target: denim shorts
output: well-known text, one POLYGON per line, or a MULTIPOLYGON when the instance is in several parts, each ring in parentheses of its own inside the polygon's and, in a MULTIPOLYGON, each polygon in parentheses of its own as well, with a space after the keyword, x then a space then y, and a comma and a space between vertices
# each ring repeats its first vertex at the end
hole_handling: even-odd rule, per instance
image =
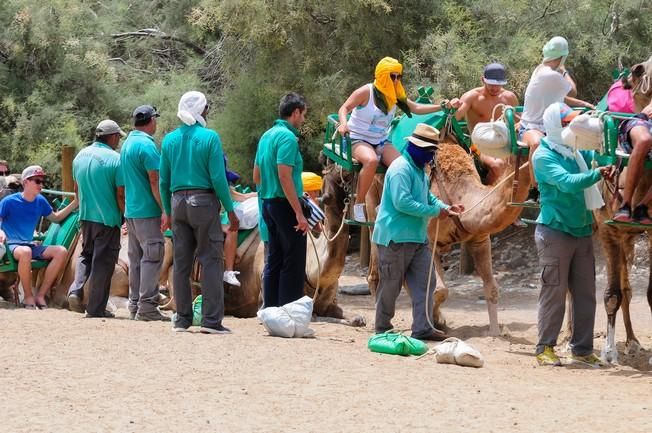
POLYGON ((391 144, 387 139, 380 142, 381 143, 373 144, 368 142, 364 140, 358 139, 352 139, 351 148, 352 149, 358 144, 366 144, 371 146, 374 150, 379 160, 383 159, 382 158, 383 151, 385 144, 391 144))
POLYGON ((43 254, 48 247, 40 244, 28 243, 18 243, 12 244, 8 244, 8 246, 13 255, 14 249, 20 246, 26 246, 31 248, 32 254, 32 260, 44 260, 43 254))
MULTIPOLYGON (((631 154, 633 150, 633 146, 630 140, 629 133, 634 127, 641 126, 648 128, 648 129, 652 135, 652 120, 646 119, 642 117, 636 117, 622 122, 619 127, 618 139, 620 147, 628 154, 631 154)), ((648 159, 652 160, 652 148, 648 154, 648 159)))

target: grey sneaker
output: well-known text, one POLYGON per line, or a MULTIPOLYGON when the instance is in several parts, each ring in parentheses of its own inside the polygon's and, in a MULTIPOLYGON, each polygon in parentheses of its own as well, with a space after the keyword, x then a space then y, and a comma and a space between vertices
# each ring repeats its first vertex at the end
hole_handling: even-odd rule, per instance
POLYGON ((81 297, 75 293, 72 293, 68 296, 67 301, 68 299, 69 310, 75 312, 82 314, 84 314, 84 309, 81 297))
POLYGON ((135 312, 130 311, 129 314, 129 319, 132 320, 136 320, 136 317, 137 313, 135 312))
POLYGON ((203 325, 200 329, 200 332, 204 334, 232 334, 231 330, 221 325, 218 325, 218 326, 214 328, 208 327, 203 327, 203 325))
POLYGON ((171 321, 171 318, 163 314, 157 309, 151 312, 143 313, 139 312, 135 314, 135 320, 148 322, 151 321, 162 321, 166 322, 171 321))

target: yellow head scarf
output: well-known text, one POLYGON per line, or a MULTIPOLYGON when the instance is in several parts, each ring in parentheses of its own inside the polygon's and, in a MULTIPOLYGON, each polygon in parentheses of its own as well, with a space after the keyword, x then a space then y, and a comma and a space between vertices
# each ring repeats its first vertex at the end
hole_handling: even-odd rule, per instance
POLYGON ((403 65, 395 59, 390 57, 385 57, 379 61, 376 67, 374 85, 385 97, 386 107, 389 112, 399 100, 403 102, 407 99, 405 91, 400 80, 395 81, 391 80, 390 75, 392 73, 402 74, 403 65))
POLYGON ((320 191, 322 187, 322 177, 312 172, 302 172, 301 177, 302 178, 303 190, 307 192, 310 191, 320 191))

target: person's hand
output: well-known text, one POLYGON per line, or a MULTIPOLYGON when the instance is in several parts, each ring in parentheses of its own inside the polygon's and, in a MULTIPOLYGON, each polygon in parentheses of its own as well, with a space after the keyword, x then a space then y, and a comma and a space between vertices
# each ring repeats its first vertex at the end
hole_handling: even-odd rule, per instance
POLYGON ((304 215, 298 213, 294 215, 298 223, 294 227, 296 231, 299 231, 305 234, 310 230, 309 225, 304 215))
POLYGON ((614 176, 616 172, 616 167, 613 165, 609 165, 607 166, 599 167, 598 169, 601 175, 604 179, 611 180, 614 176))
POLYGON ((446 107, 449 109, 453 108, 454 109, 458 109, 461 107, 462 103, 462 101, 458 98, 454 98, 452 99, 446 103, 446 107))
POLYGON ((350 132, 349 128, 348 127, 348 123, 346 122, 340 124, 337 129, 337 132, 343 137, 350 132))
POLYGON ((127 225, 126 223, 123 223, 121 227, 121 233, 122 235, 126 235, 128 234, 128 230, 127 225))
POLYGON ((583 106, 586 108, 588 108, 594 110, 596 108, 595 105, 592 104, 587 102, 584 102, 583 106))
POLYGON ((228 211, 228 217, 230 225, 228 230, 231 232, 237 232, 239 229, 239 221, 234 211, 230 211, 229 213, 228 211))
POLYGON ((161 222, 160 229, 162 233, 169 229, 171 226, 171 217, 165 214, 164 213, 161 217, 161 222))
POLYGON ((4 231, 0 230, 0 243, 4 243, 6 240, 6 233, 5 235, 4 231))
POLYGON ((78 208, 79 206, 79 202, 77 197, 75 195, 75 198, 70 202, 71 210, 74 210, 78 208))

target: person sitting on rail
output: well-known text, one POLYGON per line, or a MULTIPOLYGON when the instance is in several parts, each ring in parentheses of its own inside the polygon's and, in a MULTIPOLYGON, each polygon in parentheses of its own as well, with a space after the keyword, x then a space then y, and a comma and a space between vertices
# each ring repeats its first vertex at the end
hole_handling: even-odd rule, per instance
POLYGON ((385 57, 376 65, 374 82, 364 85, 353 92, 339 109, 339 122, 338 131, 340 135, 350 134, 352 142, 352 155, 362 166, 359 176, 353 212, 354 221, 363 222, 367 221, 364 211, 365 197, 371 186, 379 160, 387 167, 399 156, 399 152, 388 142, 388 134, 391 123, 396 113, 397 106, 410 117, 412 113, 423 114, 435 112, 442 108, 438 105, 416 103, 407 98, 405 91, 401 82, 403 67, 395 58, 385 57), (349 112, 352 116, 347 120, 349 112))

